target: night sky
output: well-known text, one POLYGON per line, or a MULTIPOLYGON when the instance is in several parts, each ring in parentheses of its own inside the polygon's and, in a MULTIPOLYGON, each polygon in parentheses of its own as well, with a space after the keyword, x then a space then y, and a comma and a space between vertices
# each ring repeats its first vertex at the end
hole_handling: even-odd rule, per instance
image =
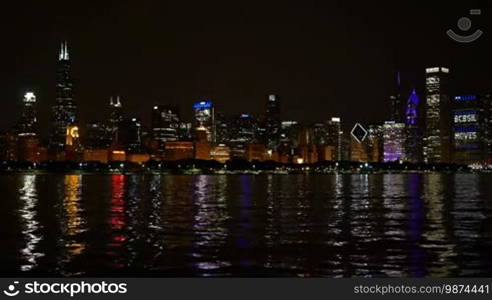
POLYGON ((394 73, 401 70, 405 91, 415 85, 422 97, 424 67, 442 65, 450 67, 457 93, 492 91, 491 73, 492 67, 492 6, 490 1, 388 1, 272 1, 69 1, 62 1, 14 1, 20 4, 2 4, 1 22, 0 115, 0 129, 8 129, 19 117, 23 92, 33 89, 38 97, 41 124, 45 129, 49 126, 50 109, 55 99, 56 62, 60 40, 68 40, 71 52, 75 99, 78 103, 82 122, 104 118, 110 95, 121 95, 127 115, 140 117, 147 123, 150 117, 151 106, 158 103, 179 105, 183 118, 191 118, 191 106, 194 101, 205 98, 212 98, 218 110, 230 114, 245 112, 256 114, 263 113, 268 94, 275 93, 281 96, 283 118, 309 122, 325 120, 340 115, 347 127, 356 122, 384 121, 389 114, 388 98, 394 88, 394 73), (459 44, 450 40, 445 33, 450 27, 460 34, 456 24, 459 17, 468 16, 471 8, 483 8, 483 16, 474 16, 472 30, 481 29, 485 32, 481 39, 471 44, 459 44))

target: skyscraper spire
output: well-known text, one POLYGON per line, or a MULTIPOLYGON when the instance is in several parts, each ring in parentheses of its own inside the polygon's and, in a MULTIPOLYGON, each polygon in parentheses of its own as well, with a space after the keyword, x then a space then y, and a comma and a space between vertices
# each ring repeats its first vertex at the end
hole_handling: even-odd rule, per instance
POLYGON ((59 58, 60 62, 62 60, 69 60, 68 44, 67 41, 62 41, 60 49, 59 58))
POLYGON ((67 41, 65 41, 65 60, 69 60, 69 56, 68 45, 67 41))

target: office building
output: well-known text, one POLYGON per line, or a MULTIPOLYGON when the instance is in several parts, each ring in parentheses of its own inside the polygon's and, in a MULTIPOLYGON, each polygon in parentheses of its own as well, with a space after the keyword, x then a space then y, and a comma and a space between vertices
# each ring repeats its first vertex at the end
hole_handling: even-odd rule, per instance
POLYGON ((194 129, 196 134, 198 128, 200 128, 200 131, 205 131, 207 137, 207 141, 211 143, 215 143, 215 113, 213 103, 210 101, 200 101, 202 102, 195 103, 193 107, 194 109, 194 129))
POLYGON ((64 150, 67 138, 67 131, 70 126, 72 128, 77 126, 77 105, 73 98, 73 85, 71 75, 71 62, 67 42, 62 42, 57 67, 56 101, 52 109, 52 131, 50 141, 50 148, 56 152, 64 150))
POLYGON ((265 132, 264 133, 264 141, 267 149, 275 151, 279 145, 280 138, 281 124, 281 118, 280 114, 281 112, 279 96, 275 95, 269 95, 266 107, 266 111, 264 123, 265 132))
POLYGON ((130 153, 142 153, 142 125, 141 121, 137 118, 128 118, 123 120, 121 124, 120 131, 120 138, 121 144, 125 150, 127 155, 130 153))
POLYGON ((22 104, 22 108, 21 119, 17 127, 17 132, 20 137, 32 137, 38 135, 38 123, 36 102, 36 98, 35 94, 31 92, 27 92, 24 96, 22 104))
POLYGON ((384 162, 390 162, 405 161, 405 123, 397 123, 393 121, 387 121, 383 126, 384 157, 384 162))
POLYGON ((179 139, 179 134, 180 118, 178 113, 177 108, 167 105, 155 105, 152 110, 151 131, 151 135, 153 140, 158 142, 158 153, 163 154, 165 150, 165 142, 178 141, 179 139))
POLYGON ((466 95, 458 95, 453 98, 453 122, 454 144, 454 162, 460 164, 481 164, 485 162, 489 156, 489 141, 490 133, 489 131, 491 96, 482 96, 474 94, 468 94, 466 95))
POLYGON ((426 68, 426 94, 425 117, 425 124, 423 144, 423 153, 424 161, 428 163, 447 163, 451 162, 451 151, 452 147, 451 140, 451 112, 449 90, 449 69, 442 67, 426 68))
POLYGON ((422 133, 420 128, 419 112, 420 100, 417 94, 415 89, 413 89, 408 100, 406 104, 405 117, 406 132, 405 151, 405 161, 413 163, 420 163, 422 160, 422 133))

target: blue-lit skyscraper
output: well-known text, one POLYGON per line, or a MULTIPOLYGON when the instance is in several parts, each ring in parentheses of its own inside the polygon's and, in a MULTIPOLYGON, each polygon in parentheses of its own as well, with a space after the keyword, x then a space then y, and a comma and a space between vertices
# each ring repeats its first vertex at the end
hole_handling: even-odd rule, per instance
POLYGON ((405 116, 406 133, 405 152, 405 160, 414 163, 420 163, 422 159, 421 150, 422 152, 421 133, 420 127, 419 112, 420 100, 414 88, 411 93, 409 98, 406 103, 405 116))

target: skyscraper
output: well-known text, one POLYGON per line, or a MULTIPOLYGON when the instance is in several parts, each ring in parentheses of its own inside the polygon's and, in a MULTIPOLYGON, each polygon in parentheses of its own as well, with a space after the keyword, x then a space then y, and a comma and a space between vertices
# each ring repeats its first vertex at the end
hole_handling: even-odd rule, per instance
POLYGON ((231 122, 224 114, 220 112, 216 112, 215 114, 216 132, 216 143, 219 144, 228 144, 231 136, 230 132, 231 130, 231 122))
POLYGON ((233 158, 246 158, 246 150, 248 149, 248 145, 257 142, 256 135, 258 125, 255 118, 249 114, 240 114, 233 117, 230 121, 229 132, 230 136, 227 144, 231 150, 231 154, 233 158))
POLYGON ((61 45, 58 61, 57 70, 56 101, 52 109, 52 130, 50 144, 51 148, 55 150, 63 150, 67 139, 67 129, 70 127, 77 127, 77 105, 73 98, 73 94, 72 89, 73 85, 71 75, 71 63, 67 43, 65 40, 61 45))
POLYGON ((121 123, 120 132, 120 137, 121 143, 124 147, 127 153, 142 153, 142 124, 140 120, 136 118, 130 118, 125 120, 121 123))
POLYGON ((123 109, 121 100, 119 96, 117 96, 115 100, 111 96, 110 101, 110 110, 109 127, 111 131, 112 135, 113 145, 118 145, 118 133, 120 126, 123 121, 124 117, 123 116, 123 109))
POLYGON ((401 77, 400 72, 397 72, 396 85, 395 89, 393 93, 390 97, 391 112, 390 119, 391 121, 395 121, 397 123, 403 123, 404 121, 404 106, 405 106, 401 96, 401 77))
POLYGON ((99 149, 109 149, 111 145, 112 141, 112 136, 113 132, 111 126, 103 122, 99 122, 91 122, 87 124, 86 133, 86 137, 84 145, 86 149, 92 149, 90 150, 99 149))
POLYGON ((164 150, 164 143, 171 141, 178 141, 178 132, 180 121, 179 113, 175 107, 167 105, 155 105, 152 110, 152 129, 151 127, 153 139, 159 141, 161 144, 161 149, 164 150))
POLYGON ((422 147, 421 138, 421 132, 419 124, 419 109, 420 101, 415 89, 413 89, 408 100, 407 99, 405 114, 406 135, 405 148, 405 160, 409 162, 416 163, 421 162, 421 151, 422 147))
POLYGON ((279 144, 281 128, 281 121, 280 112, 281 112, 279 99, 277 95, 269 95, 266 107, 265 124, 264 123, 265 131, 265 143, 268 150, 276 150, 279 144))
POLYGON ((326 127, 327 125, 327 130, 326 145, 330 145, 335 147, 335 156, 333 160, 341 161, 342 159, 342 136, 343 134, 341 126, 341 118, 335 117, 332 118, 327 122, 326 127))
POLYGON ((205 130, 207 137, 207 141, 210 142, 215 143, 215 115, 213 103, 210 101, 201 101, 194 104, 193 109, 194 107, 194 125, 195 131, 200 128, 200 131, 205 130))
POLYGON ((31 92, 27 92, 24 96, 23 103, 21 119, 18 125, 17 132, 19 136, 37 136, 38 132, 38 124, 37 115, 36 98, 35 94, 31 92))
POLYGON ((382 162, 384 159, 384 155, 383 132, 383 125, 379 124, 369 124, 367 127, 367 145, 368 161, 375 163, 382 162))
POLYGON ((481 96, 473 94, 455 96, 453 103, 454 111, 453 109, 454 123, 453 129, 454 137, 454 162, 461 164, 465 164, 484 163, 489 156, 488 150, 489 146, 488 142, 489 130, 488 126, 489 120, 489 110, 491 103, 491 99, 489 95, 481 96))
POLYGON ((384 150, 384 162, 392 162, 401 161, 405 159, 405 123, 397 123, 393 121, 389 121, 384 123, 383 128, 384 150))
POLYGON ((449 93, 449 69, 442 67, 426 68, 426 108, 423 148, 424 161, 428 163, 447 163, 451 162, 451 113, 449 93))

